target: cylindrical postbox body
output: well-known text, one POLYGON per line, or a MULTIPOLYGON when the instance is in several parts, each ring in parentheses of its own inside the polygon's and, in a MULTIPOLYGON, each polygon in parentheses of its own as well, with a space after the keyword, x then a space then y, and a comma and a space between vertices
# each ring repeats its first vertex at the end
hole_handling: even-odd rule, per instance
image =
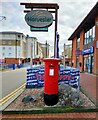
POLYGON ((45 60, 44 58, 45 65, 44 80, 44 100, 45 104, 51 106, 57 104, 58 100, 58 76, 59 78, 58 73, 58 68, 59 70, 58 64, 60 60, 56 58, 46 58, 45 60))

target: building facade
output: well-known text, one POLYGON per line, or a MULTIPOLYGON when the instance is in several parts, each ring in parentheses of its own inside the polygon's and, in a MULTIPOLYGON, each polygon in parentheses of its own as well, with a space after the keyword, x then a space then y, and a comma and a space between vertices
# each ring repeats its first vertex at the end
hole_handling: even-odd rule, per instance
POLYGON ((97 63, 98 57, 98 1, 95 6, 93 8, 88 14, 85 18, 80 24, 77 28, 69 38, 68 40, 72 40, 72 66, 75 67, 79 68, 81 72, 87 72, 93 74, 98 75, 98 61, 97 63))
POLYGON ((65 66, 66 64, 64 63, 69 62, 69 66, 71 63, 71 57, 72 53, 71 55, 72 51, 72 44, 67 44, 69 45, 64 44, 64 51, 62 53, 62 57, 63 55, 62 59, 63 57, 62 62, 65 66), (65 59, 64 57, 65 55, 65 59))
MULTIPOLYGON (((5 63, 8 64, 18 64, 23 63, 27 61, 28 61, 29 63, 30 59, 42 58, 46 57, 45 53, 43 44, 39 43, 36 37, 31 37, 28 35, 26 36, 22 33, 10 31, 6 31, 4 32, 0 32, 0 54, 1 52, 0 56, 0 60, 5 60, 5 63)), ((46 53, 48 58, 49 56, 49 45, 47 43, 47 46, 45 45, 46 46, 45 51, 47 47, 47 50, 48 52, 46 53)))
POLYGON ((43 55, 43 58, 49 58, 49 43, 48 45, 47 40, 45 44, 41 43, 39 43, 41 47, 43 55))
POLYGON ((29 37, 27 34, 26 39, 26 58, 32 58, 30 57, 35 58, 36 56, 37 52, 36 48, 37 49, 36 45, 37 47, 37 43, 38 41, 36 37, 29 37))
POLYGON ((6 31, 4 32, 0 32, 0 53, 3 53, 1 54, 0 55, 0 59, 6 59, 6 62, 10 61, 8 62, 10 63, 15 62, 17 65, 18 59, 21 59, 26 57, 26 44, 25 35, 23 33, 15 32, 9 32, 11 31, 7 32, 6 31), (9 59, 11 60, 8 60, 9 59))

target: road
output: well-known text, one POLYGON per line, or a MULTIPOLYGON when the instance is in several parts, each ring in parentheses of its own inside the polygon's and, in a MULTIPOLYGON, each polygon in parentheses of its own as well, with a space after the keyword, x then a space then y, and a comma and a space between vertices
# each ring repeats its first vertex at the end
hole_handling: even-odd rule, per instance
POLYGON ((22 69, 11 70, 3 72, 2 73, 1 77, 0 78, 0 91, 3 91, 1 92, 0 92, 0 96, 2 96, 0 99, 4 97, 16 89, 22 85, 26 82, 26 68, 20 68, 22 69))

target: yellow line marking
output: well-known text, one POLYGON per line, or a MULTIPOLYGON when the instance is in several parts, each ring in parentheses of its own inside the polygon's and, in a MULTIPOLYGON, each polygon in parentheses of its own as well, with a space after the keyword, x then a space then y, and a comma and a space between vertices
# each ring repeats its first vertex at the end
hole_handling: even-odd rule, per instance
POLYGON ((13 94, 24 86, 26 84, 24 84, 18 88, 14 91, 6 96, 0 100, 1 103, 4 99, 5 99, 13 94))
POLYGON ((10 99, 20 91, 21 91, 21 89, 15 93, 14 94, 10 96, 6 99, 0 103, 0 107, 2 105, 10 99))
POLYGON ((25 84, 24 84, 11 93, 0 100, 0 106, 6 102, 17 93, 22 89, 25 88, 25 84))

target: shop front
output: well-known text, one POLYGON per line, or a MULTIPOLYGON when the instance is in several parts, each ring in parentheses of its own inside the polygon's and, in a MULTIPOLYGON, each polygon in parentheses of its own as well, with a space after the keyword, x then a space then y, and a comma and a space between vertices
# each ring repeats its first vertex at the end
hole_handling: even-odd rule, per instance
POLYGON ((83 60, 84 64, 84 69, 83 67, 84 71, 84 72, 93 73, 94 65, 94 47, 92 45, 91 47, 86 49, 82 51, 84 62, 83 60))

